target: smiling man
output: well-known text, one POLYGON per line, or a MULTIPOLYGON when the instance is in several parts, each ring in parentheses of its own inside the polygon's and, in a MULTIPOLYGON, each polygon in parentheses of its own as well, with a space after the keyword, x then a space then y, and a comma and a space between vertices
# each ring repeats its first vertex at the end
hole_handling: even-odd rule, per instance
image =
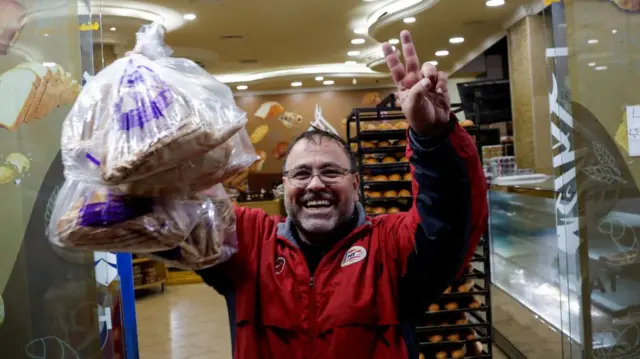
POLYGON ((236 208, 239 250, 228 262, 199 272, 203 279, 226 297, 229 308, 234 359, 310 359, 383 359, 419 358, 413 334, 412 320, 425 304, 434 299, 452 282, 469 259, 486 227, 487 217, 486 184, 474 142, 451 115, 446 75, 428 63, 420 66, 410 34, 405 30, 401 35, 405 65, 387 43, 383 48, 389 68, 396 84, 402 109, 409 123, 407 155, 410 159, 413 184, 414 204, 409 212, 369 218, 358 200, 359 179, 348 147, 342 139, 330 133, 319 131, 305 132, 292 143, 283 168, 287 218, 271 217, 259 209, 236 208))

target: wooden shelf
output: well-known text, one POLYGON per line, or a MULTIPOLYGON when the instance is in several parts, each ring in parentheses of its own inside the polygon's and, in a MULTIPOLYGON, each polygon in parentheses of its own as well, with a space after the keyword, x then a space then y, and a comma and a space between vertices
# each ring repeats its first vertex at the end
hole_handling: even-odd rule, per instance
POLYGON ((154 282, 148 283, 142 285, 136 286, 134 286, 134 290, 138 290, 147 289, 158 286, 162 286, 164 285, 166 281, 165 279, 161 279, 154 282))

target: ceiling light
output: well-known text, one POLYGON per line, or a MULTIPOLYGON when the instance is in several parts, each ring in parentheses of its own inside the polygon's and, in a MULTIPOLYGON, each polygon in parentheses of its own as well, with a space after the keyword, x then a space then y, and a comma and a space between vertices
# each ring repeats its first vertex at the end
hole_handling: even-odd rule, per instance
POLYGON ((438 61, 429 61, 427 62, 433 65, 433 66, 437 66, 438 65, 438 61))
POLYGON ((590 39, 586 42, 588 42, 588 44, 596 44, 600 41, 596 39, 590 39))
POLYGON ((112 27, 111 26, 110 31, 116 31, 116 27, 112 27))
POLYGON ((593 67, 597 64, 595 62, 591 62, 589 63, 588 64, 589 67, 593 67))
POLYGON ((449 52, 446 50, 440 50, 435 52, 435 55, 440 57, 449 55, 449 52))
POLYGON ((389 44, 394 45, 399 43, 400 41, 398 39, 392 38, 394 39, 390 39, 388 42, 389 44))
POLYGON ((612 29, 611 33, 612 31, 612 34, 615 34, 619 31, 616 29, 612 29))
POLYGON ((353 85, 357 85, 357 80, 355 77, 353 80, 352 78, 352 83, 353 85))
POLYGON ((335 82, 332 80, 327 80, 322 83, 325 85, 333 85, 335 82))
POLYGON ((348 65, 355 65, 358 63, 355 61, 346 61, 345 64, 348 65))
POLYGON ((315 80, 318 81, 323 81, 324 79, 324 77, 320 76, 315 77, 315 80))
POLYGON ((44 36, 47 37, 50 35, 47 33, 45 33, 44 36))
POLYGON ((187 14, 183 15, 183 19, 186 20, 190 20, 188 21, 195 20, 197 15, 189 13, 191 14, 187 14))
POLYGON ((238 87, 237 85, 237 90, 247 90, 248 88, 248 86, 246 85, 239 85, 238 87))
POLYGON ((596 66, 595 69, 596 71, 600 71, 607 70, 607 66, 596 66))
POLYGON ((298 87, 302 86, 302 82, 292 82, 291 85, 293 87, 298 87))
POLYGON ((414 23, 416 21, 415 17, 408 17, 403 19, 403 22, 408 24, 410 23, 414 23))
POLYGON ((449 42, 453 44, 457 44, 465 42, 463 37, 453 37, 449 39, 449 42))
POLYGON ((360 51, 350 51, 346 54, 349 56, 356 56, 360 55, 360 51))
POLYGON ((486 6, 490 7, 494 7, 501 6, 505 4, 505 0, 487 0, 485 4, 486 6))
POLYGON ((357 39, 353 39, 352 38, 351 43, 356 45, 365 43, 365 39, 359 38, 355 38, 357 39))
POLYGON ((355 34, 366 34, 368 33, 368 29, 366 28, 358 28, 353 30, 355 34))

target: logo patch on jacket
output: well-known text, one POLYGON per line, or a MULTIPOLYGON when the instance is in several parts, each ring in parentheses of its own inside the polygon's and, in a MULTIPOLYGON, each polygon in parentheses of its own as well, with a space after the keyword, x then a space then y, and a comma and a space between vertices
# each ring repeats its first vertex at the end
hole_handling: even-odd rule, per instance
POLYGON ((366 249, 360 246, 353 246, 346 252, 343 259, 341 263, 341 267, 345 267, 363 260, 367 254, 366 249))
POLYGON ((276 260, 275 265, 275 274, 280 274, 282 273, 284 269, 286 264, 286 260, 282 257, 278 257, 276 260))

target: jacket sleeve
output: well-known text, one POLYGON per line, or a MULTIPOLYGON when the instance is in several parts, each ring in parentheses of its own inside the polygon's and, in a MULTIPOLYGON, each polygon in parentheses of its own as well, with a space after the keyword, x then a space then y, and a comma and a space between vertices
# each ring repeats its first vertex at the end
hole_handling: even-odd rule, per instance
POLYGON ((402 214, 385 216, 382 225, 388 233, 386 238, 394 238, 390 243, 400 277, 400 290, 401 300, 407 297, 418 306, 433 300, 442 293, 460 273, 463 268, 470 260, 487 226, 488 215, 487 194, 487 185, 474 141, 466 131, 458 125, 453 116, 446 131, 442 136, 431 138, 421 138, 409 129, 407 155, 410 160, 414 201, 410 211, 402 214))

